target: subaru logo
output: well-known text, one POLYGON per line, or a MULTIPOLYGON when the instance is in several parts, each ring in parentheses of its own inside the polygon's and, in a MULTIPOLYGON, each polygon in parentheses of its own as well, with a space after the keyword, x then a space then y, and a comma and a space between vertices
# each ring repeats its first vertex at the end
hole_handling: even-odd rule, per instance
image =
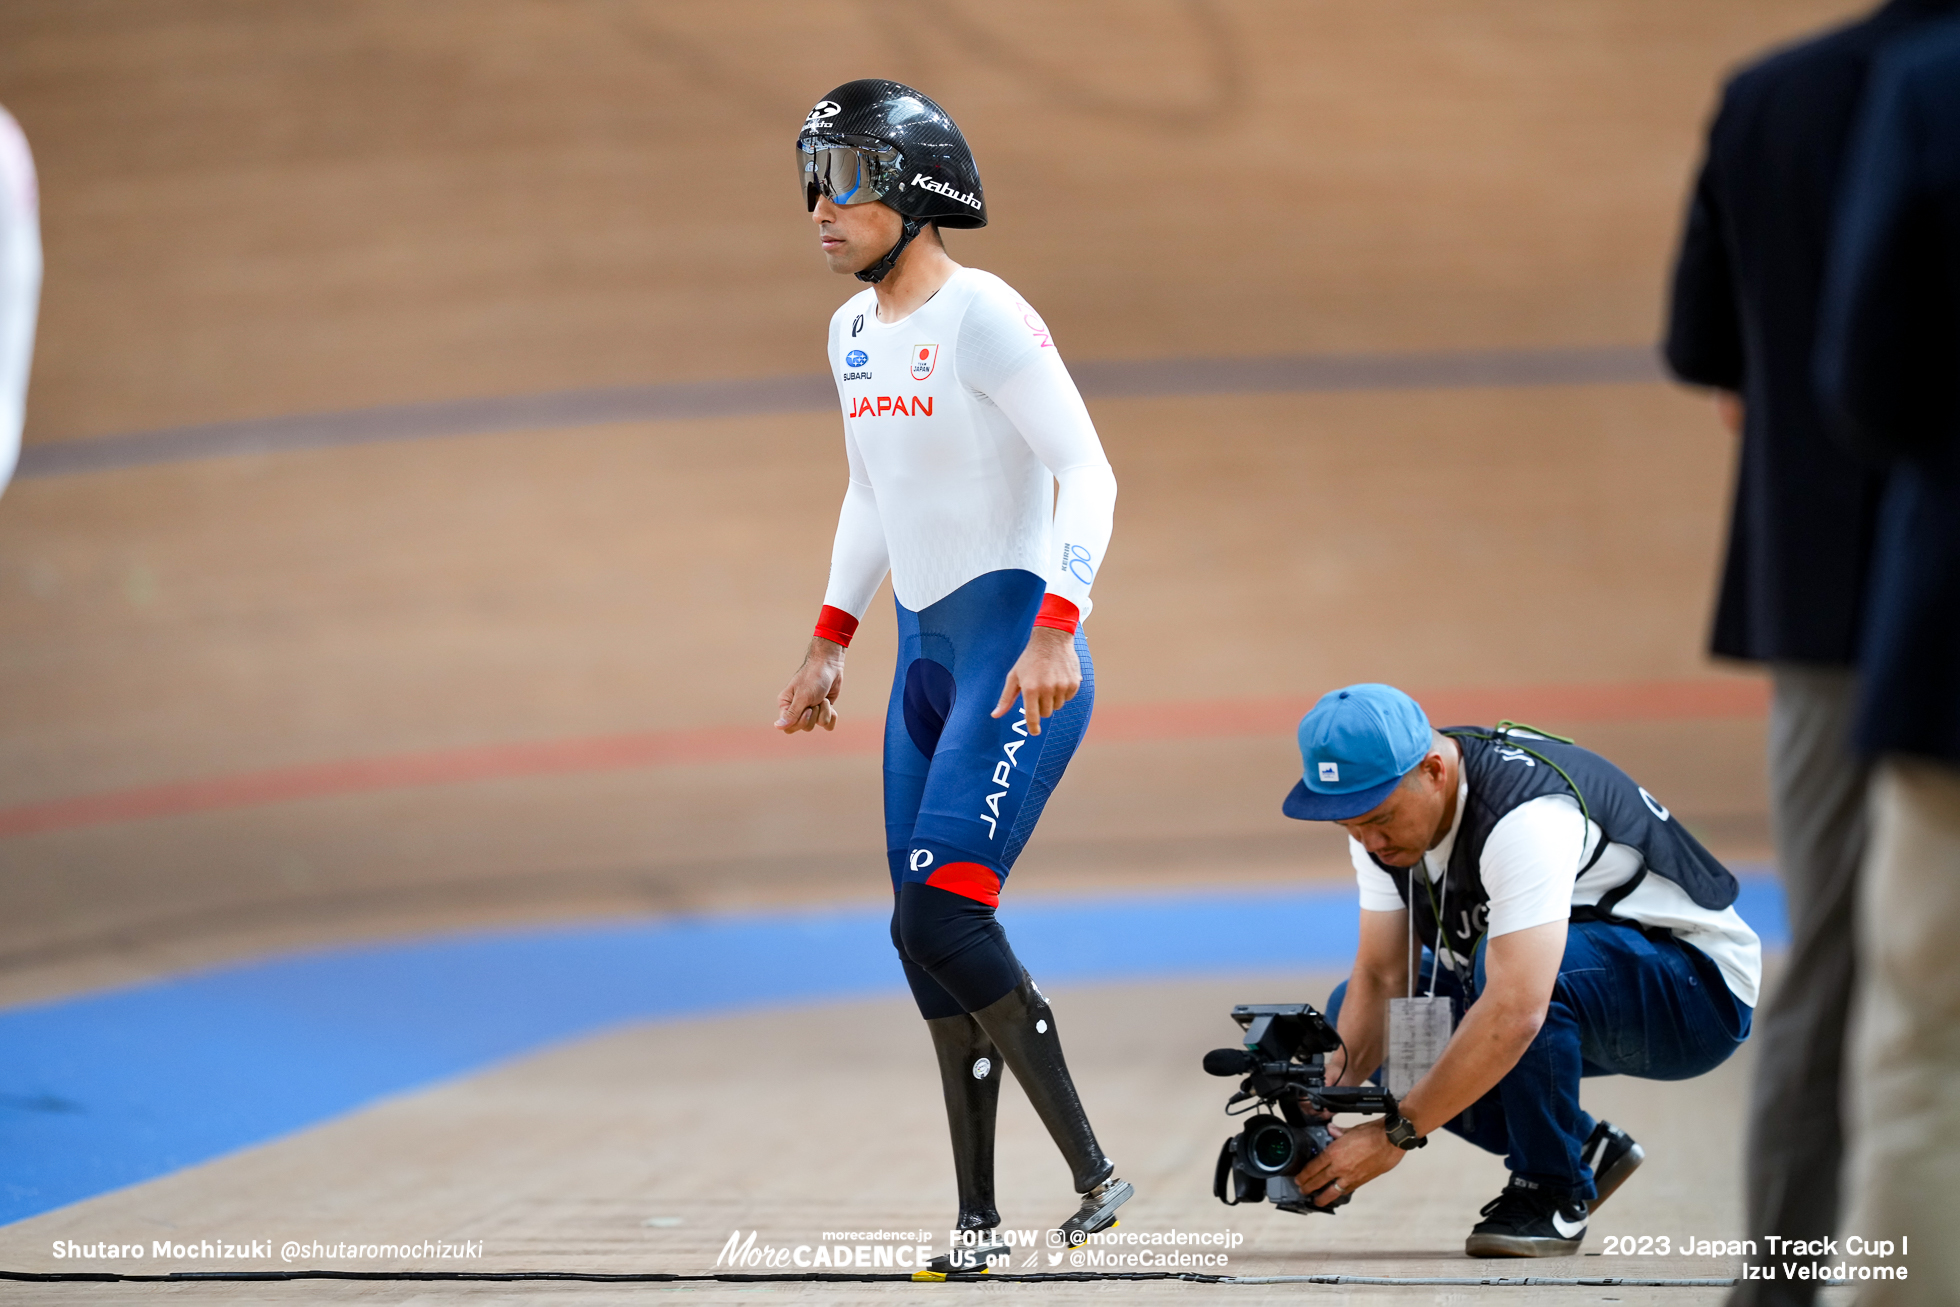
POLYGON ((868 361, 868 354, 861 350, 851 350, 846 357, 846 365, 853 368, 863 367, 868 361))

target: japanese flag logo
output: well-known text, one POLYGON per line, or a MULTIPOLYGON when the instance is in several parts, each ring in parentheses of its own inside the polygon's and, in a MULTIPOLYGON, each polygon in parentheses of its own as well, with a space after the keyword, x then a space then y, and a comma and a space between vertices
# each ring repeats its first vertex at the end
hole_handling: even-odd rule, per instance
POLYGON ((931 376, 936 366, 937 356, 940 348, 938 344, 917 344, 912 347, 910 370, 911 376, 916 380, 923 381, 931 376))

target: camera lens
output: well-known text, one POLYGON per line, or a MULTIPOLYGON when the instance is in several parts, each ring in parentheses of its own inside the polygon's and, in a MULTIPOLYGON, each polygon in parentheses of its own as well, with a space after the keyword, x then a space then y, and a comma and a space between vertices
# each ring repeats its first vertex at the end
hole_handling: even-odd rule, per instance
POLYGON ((1264 1172, 1275 1174, 1286 1174, 1292 1169, 1296 1148, 1292 1133, 1283 1123, 1276 1121, 1250 1132, 1250 1155, 1254 1165, 1264 1172))

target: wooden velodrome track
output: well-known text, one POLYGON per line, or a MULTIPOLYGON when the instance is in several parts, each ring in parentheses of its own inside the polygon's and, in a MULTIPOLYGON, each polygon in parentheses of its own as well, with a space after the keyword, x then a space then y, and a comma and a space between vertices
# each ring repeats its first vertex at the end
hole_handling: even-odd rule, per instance
MULTIPOLYGON (((873 751, 892 632, 880 606, 853 651, 844 739, 774 741, 763 728, 819 598, 841 474, 834 410, 767 397, 821 370, 821 324, 852 286, 820 271, 787 148, 807 103, 840 80, 875 73, 926 86, 958 115, 981 159, 995 226, 948 242, 1039 305, 1078 374, 1116 377, 1091 404, 1123 489, 1094 625, 1102 717, 1013 881, 1017 896, 1342 878, 1339 843, 1278 817, 1298 701, 1352 679, 1393 680, 1482 717, 1541 715, 1620 760, 1731 859, 1766 861, 1760 687, 1702 655, 1731 452, 1706 403, 1646 377, 1674 226, 1716 79, 1743 54, 1846 13, 1837 0, 1332 0, 1250 3, 665 6, 636 0, 455 0, 432 4, 14 0, 0 17, 0 98, 25 126, 41 169, 47 273, 22 475, 0 501, 0 1002, 26 1003, 293 948, 541 920, 874 900, 884 892, 873 751), (86 467, 85 449, 196 449, 182 431, 383 407, 412 435, 408 406, 690 384, 708 416, 483 424, 456 434, 86 467), (1293 383, 1233 384, 1234 359, 1293 358, 1293 383), (1469 353, 1537 384, 1465 385, 1447 361, 1469 353)), ((927 1063, 901 1001, 805 1009, 781 1047, 807 1069, 776 1166, 728 1169, 713 1132, 782 1119, 785 1095, 701 1070, 769 1018, 649 1026, 562 1050, 0 1231, 0 1266, 49 1270, 48 1239, 213 1231, 247 1211, 319 1231, 439 1230, 500 1242, 504 1264, 696 1270, 718 1230, 942 1220, 949 1197, 927 1063)), ((1242 983, 1064 990, 1085 1081, 1118 1139, 1160 1140, 1136 1223, 1220 1221, 1205 1191, 1217 1096, 1191 1066, 1242 983)), ((1271 1232, 1246 1270, 1464 1275, 1451 1251, 1498 1165, 1452 1147, 1328 1226, 1271 1232)), ((1617 1118, 1652 1120, 1656 1160, 1598 1232, 1733 1231, 1741 1062, 1694 1086, 1600 1086, 1617 1118)), ((1051 1220, 1041 1144, 1021 1106, 1003 1154, 1013 1221, 1051 1220)), ((1517 1290, 1557 1301, 1695 1301, 1695 1290, 1517 1290)), ((1487 1290, 1326 1290, 1372 1301, 1455 1301, 1487 1290)), ((1721 1264, 1679 1262, 1644 1274, 1725 1274, 1721 1264)), ((270 1285, 223 1298, 303 1300, 270 1285)))

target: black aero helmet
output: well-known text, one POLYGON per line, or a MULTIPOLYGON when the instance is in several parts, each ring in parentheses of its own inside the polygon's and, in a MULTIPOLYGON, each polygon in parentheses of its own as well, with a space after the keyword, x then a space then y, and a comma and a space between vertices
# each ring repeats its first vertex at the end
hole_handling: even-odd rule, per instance
POLYGON ((904 235, 880 263, 857 274, 863 281, 878 282, 927 221, 949 229, 985 227, 987 216, 978 170, 963 135, 946 111, 925 95, 903 84, 883 79, 862 79, 837 87, 811 109, 797 139, 798 160, 808 211, 825 195, 842 206, 881 200, 904 218, 904 235))

